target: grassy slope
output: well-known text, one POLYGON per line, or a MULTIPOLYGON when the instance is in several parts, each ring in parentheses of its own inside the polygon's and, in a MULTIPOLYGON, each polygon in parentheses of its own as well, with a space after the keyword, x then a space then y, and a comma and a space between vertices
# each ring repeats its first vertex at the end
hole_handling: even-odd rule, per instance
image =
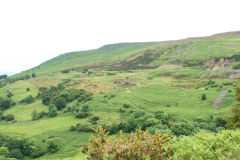
MULTIPOLYGON (((39 86, 45 86, 56 85, 64 79, 72 79, 67 88, 83 88, 94 93, 93 100, 88 103, 93 114, 100 117, 100 123, 109 123, 124 120, 130 114, 130 110, 142 110, 151 113, 158 109, 162 109, 175 118, 192 120, 196 118, 208 119, 212 115, 215 117, 229 112, 229 107, 234 101, 234 92, 229 93, 225 96, 221 105, 217 108, 213 108, 213 101, 225 90, 233 90, 233 86, 224 86, 223 82, 235 82, 235 80, 219 78, 214 79, 218 85, 217 89, 208 86, 208 91, 201 85, 208 79, 198 79, 203 73, 208 72, 204 66, 186 67, 182 68, 182 63, 176 64, 170 62, 178 60, 183 62, 187 60, 196 61, 204 61, 208 60, 212 57, 222 58, 226 55, 230 56, 234 55, 240 51, 239 38, 214 39, 203 39, 189 40, 178 42, 152 43, 130 44, 132 45, 109 46, 96 50, 71 53, 62 55, 44 63, 38 67, 33 68, 38 77, 33 79, 18 81, 12 84, 7 84, 4 88, 0 88, 0 97, 5 96, 7 90, 11 89, 14 93, 13 100, 18 102, 30 94, 36 97, 39 86), (72 71, 68 74, 54 73, 65 69, 83 66, 101 62, 107 63, 116 60, 121 61, 125 59, 130 62, 137 59, 146 62, 140 58, 146 48, 151 48, 152 52, 160 48, 155 54, 162 54, 161 58, 155 58, 145 65, 155 65, 162 66, 157 69, 132 70, 132 72, 122 71, 110 71, 116 75, 109 76, 105 73, 111 72, 97 69, 91 70, 93 74, 89 75, 78 72, 72 71), (125 102, 132 105, 129 109, 125 109, 126 113, 120 113, 119 110, 125 102), (179 54, 170 57, 169 54, 177 50, 184 50, 179 54), (201 100, 201 93, 207 93, 207 98, 206 102, 201 100), (165 50, 165 48, 171 48, 177 43, 178 47, 173 50, 165 50), (114 99, 104 98, 105 94, 106 96, 115 95, 114 99), (123 86, 124 82, 129 82, 133 86, 123 86), (25 88, 31 88, 28 93, 25 88), (120 84, 114 84, 117 80, 120 84)), ((84 123, 87 119, 76 119, 73 115, 60 113, 58 117, 52 118, 45 118, 35 121, 26 121, 31 119, 31 112, 35 109, 39 111, 43 110, 47 111, 47 106, 42 105, 40 100, 36 100, 33 104, 19 104, 5 111, 5 114, 13 113, 18 121, 25 121, 27 122, 0 124, 0 131, 8 134, 32 137, 36 142, 45 144, 42 140, 47 139, 49 136, 56 135, 62 140, 63 146, 60 151, 55 154, 47 154, 39 159, 72 159, 85 156, 79 153, 79 144, 87 142, 89 134, 80 132, 70 132, 69 127, 80 122, 84 123)), ((32 69, 26 72, 31 73, 32 69)))
POLYGON ((161 43, 159 42, 150 42, 148 43, 130 43, 127 45, 123 45, 119 44, 119 46, 111 47, 107 47, 107 46, 94 50, 85 51, 77 52, 72 52, 64 54, 63 54, 44 63, 36 67, 25 72, 23 73, 32 73, 33 71, 37 74, 43 74, 62 71, 62 70, 67 69, 89 65, 104 62, 109 62, 117 60, 120 60, 132 54, 140 51, 144 49, 154 47, 161 43))

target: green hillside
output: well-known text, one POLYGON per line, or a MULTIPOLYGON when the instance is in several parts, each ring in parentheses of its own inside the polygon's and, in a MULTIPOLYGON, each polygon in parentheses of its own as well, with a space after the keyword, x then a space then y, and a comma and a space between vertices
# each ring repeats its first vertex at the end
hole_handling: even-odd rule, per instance
MULTIPOLYGON (((125 43, 106 45, 98 49, 86 51, 66 53, 43 63, 33 68, 5 79, 0 80, 0 101, 10 100, 9 107, 3 109, 0 116, 14 115, 14 120, 0 120, 0 134, 16 137, 26 137, 45 149, 47 148, 47 141, 52 137, 56 137, 62 142, 59 151, 52 153, 47 153, 37 159, 86 159, 87 155, 80 152, 82 145, 88 143, 88 137, 96 133, 89 131, 89 128, 97 128, 102 125, 109 126, 117 124, 119 129, 112 135, 118 135, 120 129, 127 131, 126 127, 130 122, 129 118, 135 113, 145 112, 147 119, 141 120, 150 122, 144 129, 149 131, 158 130, 168 133, 173 136, 186 135, 174 132, 174 125, 182 123, 191 124, 207 124, 205 128, 200 126, 197 128, 217 132, 224 126, 215 125, 215 120, 219 117, 229 114, 231 105, 236 103, 234 85, 240 84, 236 78, 240 77, 240 32, 231 32, 200 38, 192 38, 175 41, 140 43, 125 43), (67 104, 63 107, 59 106, 56 116, 49 116, 51 103, 56 105, 59 98, 67 104), (168 115, 167 122, 159 127, 160 120, 153 117, 159 109, 168 115), (43 116, 33 120, 34 113, 39 113, 44 110, 43 116), (84 106, 88 106, 89 110, 83 111, 84 106), (75 127, 76 131, 70 131, 75 127), (45 97, 47 103, 43 102, 45 97), (86 126, 79 129, 81 125, 86 126), (215 126, 211 128, 214 122, 215 126)), ((192 135, 199 131, 193 129, 188 135, 192 135)), ((35 159, 29 155, 24 159, 35 159)))

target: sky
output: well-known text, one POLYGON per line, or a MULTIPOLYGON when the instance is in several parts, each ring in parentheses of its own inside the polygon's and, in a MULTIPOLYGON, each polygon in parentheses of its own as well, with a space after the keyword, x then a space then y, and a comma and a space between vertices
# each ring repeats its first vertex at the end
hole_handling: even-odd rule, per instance
POLYGON ((94 49, 106 44, 125 42, 137 42, 158 41, 173 40, 191 37, 205 36, 223 32, 240 30, 240 23, 239 18, 240 12, 239 8, 240 4, 240 0, 0 0, 0 71, 20 72, 36 66, 47 60, 67 52, 94 49))

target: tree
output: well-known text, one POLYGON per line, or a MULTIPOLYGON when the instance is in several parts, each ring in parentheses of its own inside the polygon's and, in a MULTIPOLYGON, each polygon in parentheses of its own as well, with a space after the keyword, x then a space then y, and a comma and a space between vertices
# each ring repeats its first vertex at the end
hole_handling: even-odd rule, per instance
POLYGON ((48 115, 49 117, 53 117, 57 115, 57 109, 55 105, 54 104, 50 104, 49 106, 48 115))
POLYGON ((206 100, 206 94, 202 94, 201 98, 202 100, 206 100))
POLYGON ((36 77, 36 74, 34 73, 32 73, 32 78, 36 77))
POLYGON ((46 105, 48 105, 49 104, 51 99, 50 98, 48 95, 46 98, 45 96, 42 100, 42 103, 46 105))
POLYGON ((47 148, 48 152, 53 153, 57 152, 60 148, 60 140, 57 138, 50 138, 49 140, 48 138, 47 144, 47 148))
POLYGON ((237 103, 233 105, 231 109, 232 113, 232 115, 226 116, 223 118, 227 121, 227 125, 225 125, 229 128, 240 128, 240 86, 236 86, 235 89, 235 94, 237 102, 237 103))
POLYGON ((55 103, 54 103, 58 110, 60 110, 66 107, 66 102, 64 98, 60 97, 56 99, 55 103))

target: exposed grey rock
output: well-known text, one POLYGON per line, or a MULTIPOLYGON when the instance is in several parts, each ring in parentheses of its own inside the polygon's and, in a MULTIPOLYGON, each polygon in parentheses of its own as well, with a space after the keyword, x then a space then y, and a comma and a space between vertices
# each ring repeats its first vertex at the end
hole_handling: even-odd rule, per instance
POLYGON ((222 102, 222 98, 227 94, 227 91, 226 90, 222 92, 219 96, 219 97, 214 100, 213 105, 214 108, 218 107, 222 102))
POLYGON ((227 78, 234 79, 240 77, 240 73, 234 73, 228 76, 230 77, 227 78))

